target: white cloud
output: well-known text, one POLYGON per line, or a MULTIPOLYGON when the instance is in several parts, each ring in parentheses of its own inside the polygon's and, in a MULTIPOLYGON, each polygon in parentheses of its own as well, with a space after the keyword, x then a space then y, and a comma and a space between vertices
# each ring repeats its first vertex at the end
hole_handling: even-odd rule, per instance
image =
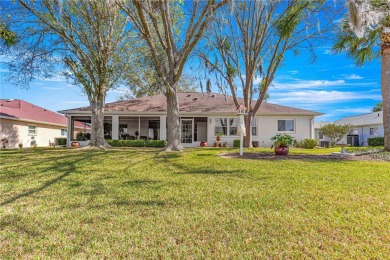
POLYGON ((372 107, 352 107, 354 108, 348 107, 350 108, 342 108, 334 110, 337 112, 346 113, 344 112, 360 114, 370 113, 372 109, 372 107))
POLYGON ((290 89, 288 90, 297 89, 305 89, 314 88, 325 87, 336 86, 345 85, 346 82, 343 80, 300 80, 296 79, 296 80, 286 83, 282 83, 275 81, 273 85, 275 89, 290 89))
POLYGON ((293 71, 287 71, 293 75, 295 75, 299 73, 299 71, 295 70, 291 70, 293 71))
POLYGON ((352 74, 348 75, 346 74, 342 74, 341 76, 341 80, 342 79, 352 80, 363 79, 363 77, 356 74, 352 74))
POLYGON ((311 103, 315 104, 322 103, 332 103, 345 101, 349 101, 363 99, 369 99, 380 100, 382 95, 376 94, 369 94, 362 92, 356 93, 358 92, 351 92, 329 91, 322 91, 308 90, 306 91, 287 92, 279 93, 270 93, 270 101, 280 104, 284 102, 290 102, 311 103))
POLYGON ((0 69, 0 73, 7 73, 11 71, 7 69, 0 69))

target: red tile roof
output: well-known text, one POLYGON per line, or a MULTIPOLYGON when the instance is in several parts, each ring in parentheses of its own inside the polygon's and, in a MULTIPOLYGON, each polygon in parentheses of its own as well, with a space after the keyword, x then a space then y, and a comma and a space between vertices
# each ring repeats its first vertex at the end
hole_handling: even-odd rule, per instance
MULTIPOLYGON (((21 120, 38 122, 46 124, 51 124, 56 125, 67 126, 67 119, 65 116, 58 114, 54 112, 27 102, 22 100, 12 99, 10 100, 0 99, 0 117, 14 118, 15 119, 21 120)), ((75 125, 82 128, 85 126, 79 122, 75 125)))
MULTIPOLYGON (((234 104, 232 96, 226 96, 222 94, 209 94, 211 95, 200 93, 179 93, 178 97, 180 105, 180 112, 198 114, 200 113, 205 114, 233 114, 237 113, 237 109, 234 104)), ((110 103, 105 104, 105 111, 108 112, 120 111, 137 112, 150 112, 162 113, 166 112, 166 97, 163 95, 157 95, 110 103)), ((300 115, 321 115, 322 113, 301 109, 284 106, 263 102, 261 105, 257 115, 285 115, 289 114, 300 115)), ((90 111, 90 107, 84 107, 61 111, 59 112, 66 113, 76 113, 79 111, 90 111)), ((244 103, 243 99, 239 97, 239 103, 244 103)))

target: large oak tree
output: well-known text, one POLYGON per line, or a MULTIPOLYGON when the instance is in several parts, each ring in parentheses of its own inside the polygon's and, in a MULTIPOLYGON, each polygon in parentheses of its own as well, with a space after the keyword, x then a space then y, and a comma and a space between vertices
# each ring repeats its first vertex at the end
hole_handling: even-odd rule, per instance
POLYGON ((226 86, 232 95, 236 108, 240 105, 237 99, 238 92, 242 90, 244 105, 250 110, 245 119, 245 127, 246 131, 245 146, 251 146, 252 127, 251 126, 254 115, 258 112, 262 103, 267 96, 267 92, 273 81, 277 70, 283 63, 286 52, 293 51, 297 54, 301 51, 307 50, 313 54, 313 48, 320 43, 320 38, 325 38, 327 33, 332 27, 333 16, 322 20, 329 21, 319 26, 319 16, 336 15, 336 11, 332 13, 324 12, 331 7, 325 5, 324 1, 293 0, 275 1, 237 1, 234 7, 226 8, 217 14, 215 21, 208 29, 206 35, 208 42, 207 47, 198 53, 210 73, 215 77, 216 84, 222 88, 226 86))
POLYGON ((169 151, 173 150, 178 151, 182 150, 180 130, 178 91, 178 83, 186 63, 195 46, 201 38, 206 27, 212 20, 217 9, 226 4, 229 0, 185 1, 143 0, 132 0, 128 3, 118 0, 118 2, 129 17, 141 36, 145 41, 149 49, 157 74, 163 85, 163 90, 167 100, 167 119, 168 131, 167 136, 168 141, 165 150, 169 151))
POLYGON ((67 75, 74 84, 79 85, 88 98, 92 112, 91 137, 90 145, 100 147, 108 146, 104 139, 104 109, 106 93, 118 83, 129 65, 128 60, 131 54, 131 35, 126 17, 114 0, 45 0, 37 1, 17 0, 10 7, 17 11, 12 14, 13 23, 21 43, 14 50, 13 56, 12 71, 17 74, 13 79, 14 83, 27 83, 39 76, 50 77, 58 66, 62 72, 68 72, 67 75))

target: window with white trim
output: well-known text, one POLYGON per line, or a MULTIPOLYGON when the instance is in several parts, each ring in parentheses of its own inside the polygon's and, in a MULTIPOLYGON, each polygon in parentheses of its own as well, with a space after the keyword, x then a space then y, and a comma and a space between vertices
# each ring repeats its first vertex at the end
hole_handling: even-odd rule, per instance
POLYGON ((224 134, 225 135, 227 135, 228 132, 227 127, 228 129, 227 124, 227 118, 215 118, 215 134, 219 133, 220 132, 224 134))
MULTIPOLYGON (((235 117, 233 118, 215 118, 215 130, 214 134, 216 135, 218 132, 222 132, 225 136, 239 136, 238 132, 239 118, 235 117)), ((252 123, 252 135, 257 135, 257 122, 256 118, 253 118, 252 123)))
POLYGON ((370 135, 378 135, 378 127, 372 127, 374 128, 370 128, 370 135))
POLYGON ((232 136, 238 135, 238 130, 239 118, 230 118, 229 121, 229 135, 232 136))
POLYGON ((252 121, 252 136, 257 136, 257 122, 256 118, 253 118, 252 121))
POLYGON ((67 129, 61 129, 61 136, 67 136, 67 129))
POLYGON ((319 139, 324 139, 324 135, 323 132, 320 131, 319 134, 319 139))
POLYGON ((36 135, 37 133, 37 127, 34 125, 28 125, 28 135, 36 135))
POLYGON ((295 132, 295 120, 290 120, 286 119, 288 120, 277 120, 277 125, 279 133, 280 132, 295 132))

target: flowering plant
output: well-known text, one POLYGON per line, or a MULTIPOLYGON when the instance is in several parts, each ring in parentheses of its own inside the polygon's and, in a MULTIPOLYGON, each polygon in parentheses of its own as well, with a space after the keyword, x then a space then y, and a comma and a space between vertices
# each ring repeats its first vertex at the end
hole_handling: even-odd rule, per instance
POLYGON ((293 144, 294 140, 295 139, 291 136, 286 134, 277 134, 270 139, 273 141, 274 141, 274 145, 275 147, 284 146, 289 146, 293 144))

